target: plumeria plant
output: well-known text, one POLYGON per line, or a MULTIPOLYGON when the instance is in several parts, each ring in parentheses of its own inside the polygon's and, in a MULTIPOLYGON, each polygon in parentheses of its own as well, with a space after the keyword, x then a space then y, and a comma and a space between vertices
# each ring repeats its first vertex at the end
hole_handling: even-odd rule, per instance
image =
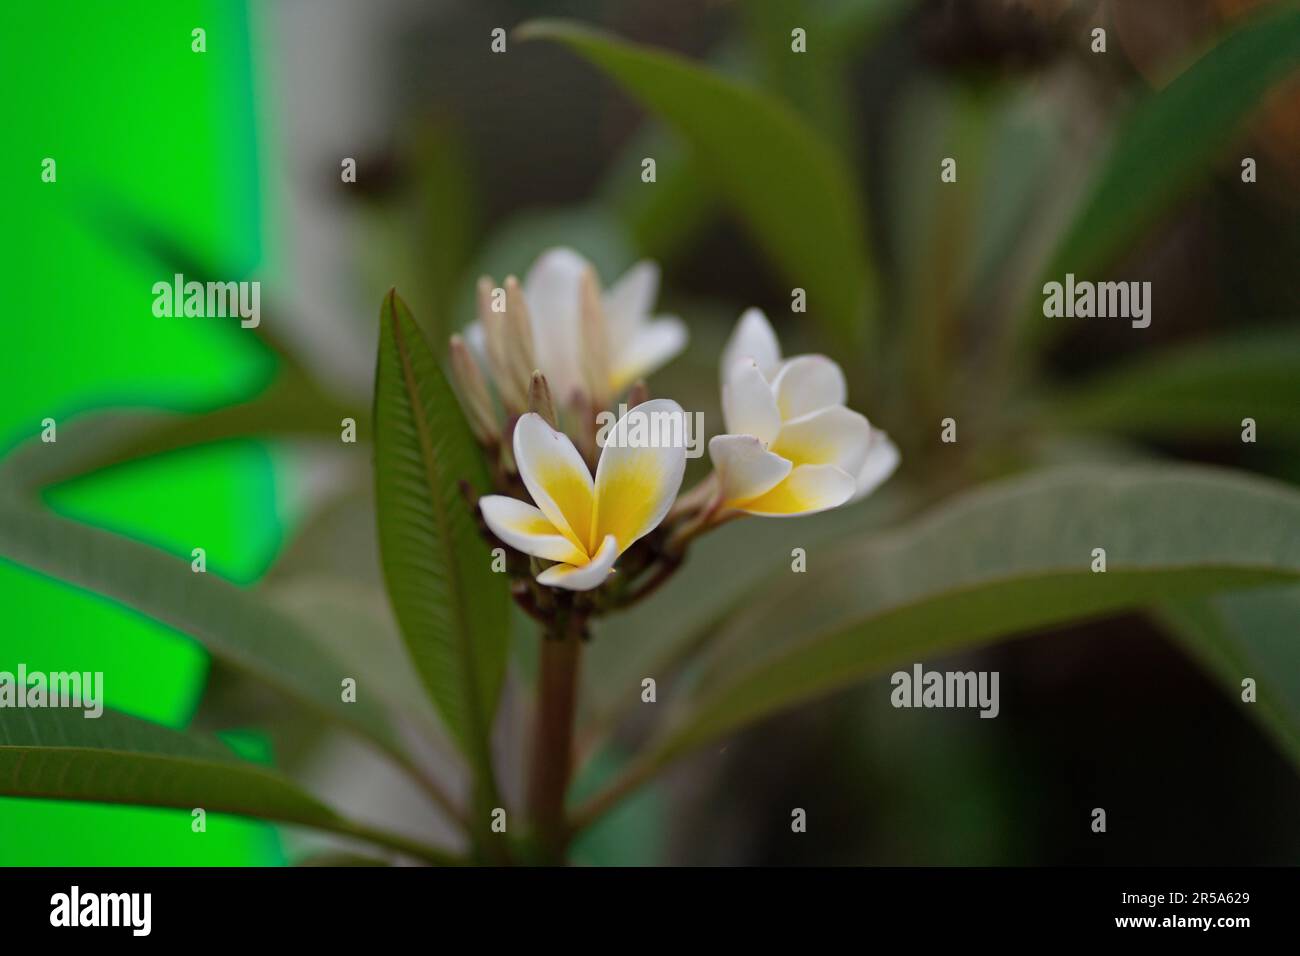
MULTIPOLYGON (((489 480, 485 487, 439 460, 434 433, 421 434, 424 424, 447 411, 420 407, 423 401, 447 400, 444 387, 422 383, 419 375, 439 375, 404 304, 391 292, 383 311, 396 362, 381 363, 377 391, 381 525, 397 540, 411 531, 385 519, 386 505, 396 515, 407 492, 388 480, 387 468, 411 467, 417 457, 428 475, 441 473, 464 493, 441 502, 447 527, 476 513, 484 543, 476 561, 509 577, 511 598, 538 625, 542 636, 529 798, 534 851, 558 859, 571 831, 564 812, 571 771, 580 659, 591 619, 635 605, 661 588, 683 564, 692 541, 727 521, 744 516, 796 517, 833 509, 864 497, 889 477, 900 458, 892 442, 860 413, 848 409, 845 376, 833 359, 816 354, 783 359, 775 333, 759 309, 744 312, 720 358, 720 387, 725 426, 708 443, 714 470, 680 495, 691 436, 687 413, 672 399, 651 397, 645 377, 685 348, 688 335, 679 318, 651 315, 659 284, 657 266, 642 261, 605 291, 592 265, 574 250, 559 248, 544 252, 521 282, 509 276, 499 288, 489 276, 478 281, 478 319, 448 343, 452 376, 465 415, 460 432, 472 434, 489 480), (385 429, 386 397, 404 392, 411 430, 385 429)), ((426 643, 425 624, 403 599, 409 570, 402 548, 384 548, 390 591, 411 643, 426 643)))
MULTIPOLYGON (((1300 13, 1286 3, 1235 24, 1164 88, 1136 93, 1103 135, 1065 136, 1054 126, 1096 113, 1090 86, 1030 111, 1009 86, 970 88, 952 77, 882 118, 897 125, 865 171, 853 164, 851 113, 819 95, 860 72, 861 54, 939 10, 897 19, 905 4, 806 4, 809 84, 781 68, 751 80, 571 22, 534 21, 512 32, 509 46, 552 41, 587 61, 675 132, 681 149, 656 139, 657 180, 616 156, 596 202, 497 222, 475 247, 448 144, 435 138, 410 164, 431 194, 375 201, 435 206, 438 241, 406 233, 405 207, 383 217, 392 247, 430 252, 408 278, 386 257, 369 290, 400 284, 420 307, 419 323, 396 292, 357 313, 365 345, 320 350, 355 358, 354 376, 326 376, 296 341, 330 332, 269 304, 258 327, 210 326, 274 357, 274 377, 238 402, 183 416, 124 410, 58 421, 56 442, 33 436, 0 461, 0 558, 112 600, 199 642, 214 665, 196 712, 166 726, 114 696, 121 670, 106 674, 102 717, 51 707, 0 708, 0 796, 173 807, 182 828, 206 814, 238 814, 333 835, 332 852, 434 864, 578 862, 610 833, 665 846, 664 826, 625 797, 666 792, 658 775, 690 753, 713 759, 737 733, 798 706, 940 656, 1116 614, 1142 614, 1300 763, 1296 641, 1300 609, 1300 495, 1293 486, 1299 437, 1295 326, 1205 310, 1207 339, 1182 341, 1176 307, 1159 305, 1150 330, 1044 315, 1041 289, 1068 274, 1098 278, 1178 212, 1183 190, 1214 181, 1233 202, 1283 182, 1263 161, 1248 184, 1227 144, 1264 134, 1250 112, 1295 65, 1300 13), (251 437, 326 465, 267 574, 242 585, 227 580, 185 533, 159 547, 68 517, 57 488, 65 480, 182 448, 251 437), (724 221, 744 231, 743 284, 681 301, 685 320, 656 313, 659 271, 644 261, 604 287, 586 254, 611 276, 639 257, 679 262, 724 221), (1043 356, 1065 329, 1123 341, 1125 362, 1062 381, 1043 356), (829 353, 786 356, 763 312, 748 308, 726 335, 735 312, 789 287, 807 299, 776 327, 829 353), (1237 470, 1174 460, 1189 437, 1237 470), (344 772, 322 775, 317 758, 347 743, 344 772), (890 435, 848 405, 849 389, 890 435), (866 182, 891 205, 868 209, 866 182)), ((154 223, 122 210, 120 226, 166 275, 229 277, 154 223)), ((790 63, 785 15, 754 18, 767 40, 719 60, 790 63)), ((1099 57, 1059 78, 1066 91, 1098 72, 1099 57)), ((862 691, 874 707, 891 696, 883 680, 862 691)), ((620 845, 617 863, 651 858, 620 845)), ((1001 801, 1002 782, 970 805, 1001 801)))

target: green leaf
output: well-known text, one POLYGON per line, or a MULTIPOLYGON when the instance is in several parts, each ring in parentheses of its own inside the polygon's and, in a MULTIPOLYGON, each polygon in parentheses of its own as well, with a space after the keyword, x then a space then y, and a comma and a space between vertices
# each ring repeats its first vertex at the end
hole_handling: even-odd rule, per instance
POLYGON ((1003 637, 1178 597, 1300 579, 1300 493, 1282 485, 1217 470, 1190 467, 1062 469, 1020 479, 969 494, 891 535, 871 537, 835 552, 808 556, 820 568, 816 576, 785 575, 756 592, 719 625, 692 700, 659 747, 658 761, 774 712, 849 685, 887 667, 1003 637), (1107 572, 1092 573, 1093 548, 1106 548, 1107 572))
MULTIPOLYGON (((610 75, 691 144, 701 168, 749 226, 760 246, 794 284, 808 290, 810 313, 825 323, 825 329, 843 341, 861 341, 874 314, 870 308, 877 285, 868 249, 863 216, 864 203, 842 158, 786 106, 751 88, 743 86, 673 54, 631 44, 573 22, 536 19, 517 29, 519 39, 549 39, 561 42, 610 75)), ((627 168, 627 177, 639 177, 640 168, 627 168)))
POLYGON ((367 839, 436 862, 451 862, 441 851, 350 822, 270 768, 240 760, 215 739, 176 731, 105 709, 99 718, 86 718, 79 709, 47 708, 5 711, 0 723, 0 795, 178 808, 235 814, 306 826, 367 839))
MULTIPOLYGON (((1062 280, 1068 271, 1086 279, 1125 249, 1219 157, 1237 129, 1274 84, 1300 65, 1300 10, 1290 4, 1242 24, 1163 89, 1138 102, 1117 130, 1112 151, 1083 197, 1077 213, 1048 264, 1043 281, 1062 280)), ((1034 301, 1024 314, 1034 340, 1063 325, 1060 321, 1044 322, 1037 298, 1042 283, 1033 290, 1034 301)))
POLYGON ((19 492, 31 492, 59 482, 138 459, 198 445, 240 437, 338 439, 342 417, 358 418, 358 411, 339 402, 300 373, 287 370, 264 391, 249 400, 193 414, 161 413, 154 411, 112 412, 77 418, 60 425, 60 441, 51 445, 33 439, 6 457, 0 470, 8 487, 19 492))
POLYGON ((98 718, 86 718, 79 709, 47 708, 7 711, 0 723, 0 787, 6 795, 204 809, 330 828, 340 819, 334 812, 278 774, 262 766, 242 761, 216 739, 187 734, 108 710, 98 718))
POLYGON ((348 726, 399 758, 400 749, 386 715, 372 695, 359 694, 355 704, 341 701, 341 680, 353 674, 329 655, 292 620, 255 594, 210 573, 195 573, 188 562, 147 545, 52 514, 33 504, 0 500, 0 557, 110 598, 193 637, 222 662, 265 683, 316 713, 348 726))
POLYGON ((1128 361, 1080 385, 1063 390, 1049 400, 1046 413, 1054 428, 1100 430, 1129 435, 1188 438, 1218 437, 1222 442, 1238 442, 1244 417, 1256 419, 1260 441, 1300 441, 1300 375, 1297 371, 1297 358, 1300 354, 1300 329, 1293 325, 1248 330, 1179 346, 1128 361))
POLYGON ((509 599, 506 576, 492 572, 490 551, 479 533, 468 493, 481 494, 489 488, 485 464, 456 399, 405 304, 391 291, 383 302, 375 396, 376 492, 381 558, 390 599, 415 666, 449 730, 473 764, 482 786, 491 787, 490 732, 507 660, 509 599))
POLYGON ((1291 760, 1300 765, 1300 588, 1286 587, 1227 593, 1207 598, 1192 598, 1163 603, 1152 615, 1222 685, 1226 693, 1239 704, 1271 734, 1291 760), (1255 679, 1257 700, 1248 704, 1241 701, 1243 677, 1255 679))

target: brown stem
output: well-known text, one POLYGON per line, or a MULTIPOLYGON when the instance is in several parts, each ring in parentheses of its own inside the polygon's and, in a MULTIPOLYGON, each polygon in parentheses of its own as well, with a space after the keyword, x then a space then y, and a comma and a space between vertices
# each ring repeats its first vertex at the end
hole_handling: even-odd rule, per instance
POLYGON ((571 613, 556 624, 556 633, 546 635, 542 641, 539 667, 538 700, 528 798, 531 816, 542 861, 549 863, 561 863, 569 835, 565 819, 565 800, 572 768, 573 735, 579 667, 585 623, 581 613, 571 613))

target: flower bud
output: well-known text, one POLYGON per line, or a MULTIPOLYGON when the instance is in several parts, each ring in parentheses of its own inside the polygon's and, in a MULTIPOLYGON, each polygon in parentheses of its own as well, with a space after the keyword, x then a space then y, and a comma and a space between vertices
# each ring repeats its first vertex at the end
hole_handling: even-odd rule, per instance
POLYGON ((485 444, 496 442, 499 438, 498 424, 490 395, 478 364, 460 335, 456 334, 450 338, 450 353, 453 378, 467 419, 473 432, 478 440, 485 444))
POLYGON ((504 287, 506 299, 507 323, 506 360, 513 378, 527 386, 537 365, 532 329, 531 317, 523 293, 515 276, 507 276, 504 287))
POLYGON ((529 395, 529 410, 538 414, 553 428, 558 430, 558 419, 556 409, 550 389, 545 376, 538 370, 534 370, 531 375, 529 395))
POLYGON ((510 336, 508 325, 508 309, 498 311, 493 307, 496 291, 490 278, 485 276, 478 280, 478 317, 484 331, 485 349, 492 378, 508 414, 520 414, 527 406, 527 372, 521 379, 512 368, 508 351, 510 336))

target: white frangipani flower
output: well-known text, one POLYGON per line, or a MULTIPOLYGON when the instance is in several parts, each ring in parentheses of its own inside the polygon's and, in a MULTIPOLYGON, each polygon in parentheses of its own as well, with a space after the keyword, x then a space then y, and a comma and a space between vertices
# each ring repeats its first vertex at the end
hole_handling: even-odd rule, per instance
MULTIPOLYGON (((538 368, 544 373, 558 401, 568 402, 575 393, 591 390, 613 396, 662 366, 686 348, 687 327, 677 317, 651 315, 659 284, 659 268, 649 260, 635 264, 602 295, 593 265, 581 255, 569 248, 557 247, 546 252, 537 259, 522 281, 522 293, 531 320, 532 342, 538 368), (596 290, 594 298, 604 330, 598 365, 607 381, 592 384, 586 380, 592 369, 583 367, 584 345, 591 337, 583 322, 584 283, 596 290)), ((480 355, 486 354, 485 335, 481 321, 474 322, 466 331, 466 339, 480 355)))
MULTIPOLYGON (((539 414, 529 412, 520 417, 514 429, 513 448, 519 474, 536 506, 497 494, 480 498, 479 507, 488 527, 500 540, 524 553, 556 562, 536 576, 540 584, 573 590, 590 590, 604 583, 619 555, 662 522, 675 498, 685 471, 685 446, 662 447, 607 443, 601 454, 594 481, 586 463, 567 436, 551 427, 539 414)), ((676 402, 656 398, 626 412, 624 421, 636 416, 682 416, 680 435, 685 433, 684 412, 676 402)), ((623 420, 611 430, 610 435, 626 434, 623 420)))
POLYGON ((864 416, 844 406, 848 391, 843 373, 834 361, 822 355, 805 355, 783 360, 776 335, 760 309, 749 309, 743 314, 722 355, 722 404, 727 433, 713 437, 708 448, 721 484, 722 507, 758 515, 791 516, 826 510, 869 494, 890 476, 899 462, 898 451, 885 433, 872 427, 864 416))

